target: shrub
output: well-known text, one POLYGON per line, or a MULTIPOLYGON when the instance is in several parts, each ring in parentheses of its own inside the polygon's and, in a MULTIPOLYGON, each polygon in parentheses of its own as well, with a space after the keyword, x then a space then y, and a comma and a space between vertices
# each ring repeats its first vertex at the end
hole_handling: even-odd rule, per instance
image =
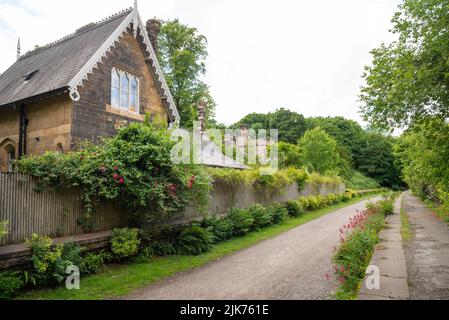
POLYGON ((0 300, 8 300, 14 298, 17 294, 24 286, 25 284, 22 273, 17 271, 7 271, 0 273, 0 300))
POLYGON ((293 181, 297 183, 299 189, 302 189, 309 175, 308 174, 305 170, 301 169, 298 169, 290 167, 286 169, 286 173, 289 178, 293 181))
POLYGON ((7 230, 8 224, 10 222, 6 221, 0 221, 0 240, 5 236, 8 234, 8 228, 7 230))
POLYGON ((320 208, 320 205, 319 198, 315 196, 310 196, 306 198, 308 198, 308 203, 310 211, 311 210, 315 210, 320 208))
POLYGON ((380 211, 384 216, 391 215, 394 213, 394 204, 392 200, 384 200, 379 202, 380 211))
POLYGON ((304 213, 305 213, 305 211, 300 201, 296 200, 292 200, 287 202, 287 206, 288 214, 293 217, 296 217, 304 213))
POLYGON ((152 250, 154 255, 163 256, 167 256, 177 254, 177 250, 173 241, 167 240, 157 240, 153 242, 152 242, 151 246, 150 246, 152 250))
POLYGON ((272 222, 273 224, 277 224, 283 222, 288 216, 288 210, 284 206, 279 203, 272 203, 267 209, 271 214, 272 218, 272 222))
POLYGON ((326 204, 329 205, 336 204, 338 201, 337 196, 334 194, 328 194, 326 197, 326 204))
POLYGON ((180 236, 176 239, 175 244, 178 253, 182 255, 200 255, 201 253, 209 251, 213 244, 212 235, 208 231, 201 227, 197 225, 194 225, 187 227, 181 232, 180 236))
POLYGON ((238 236, 242 235, 248 232, 251 228, 254 221, 253 217, 251 216, 247 210, 235 208, 231 208, 229 213, 228 217, 227 217, 232 224, 233 228, 233 235, 238 236))
POLYGON ((99 272, 102 268, 105 263, 109 262, 112 258, 111 254, 103 250, 97 253, 93 252, 91 252, 87 253, 83 258, 81 263, 80 266, 80 271, 83 273, 90 274, 94 274, 99 272))
POLYGON ((310 203, 308 198, 306 197, 299 197, 298 201, 301 206, 302 206, 305 211, 309 211, 310 209, 310 203))
POLYGON ((203 211, 207 208, 211 186, 211 179, 202 166, 174 164, 171 160, 171 153, 174 142, 170 140, 170 135, 168 131, 157 127, 149 121, 141 123, 133 123, 122 129, 113 137, 104 140, 101 144, 97 145, 86 143, 79 145, 79 150, 65 154, 54 152, 49 152, 42 155, 34 155, 26 157, 18 161, 18 171, 38 177, 42 186, 61 187, 81 187, 83 202, 87 211, 88 219, 93 213, 97 199, 115 200, 124 205, 129 211, 133 211, 142 224, 161 221, 170 218, 183 211, 186 206, 190 204, 195 205, 199 211, 203 211))
POLYGON ((229 219, 225 218, 219 218, 214 216, 210 218, 203 221, 202 226, 208 230, 212 234, 214 242, 218 242, 232 238, 233 234, 233 224, 229 219))
POLYGON ((255 190, 261 194, 268 196, 271 196, 282 193, 288 185, 292 183, 292 181, 284 171, 277 171, 273 174, 269 175, 259 175, 254 183, 255 190))
POLYGON ((83 257, 82 259, 82 254, 86 249, 76 244, 75 242, 70 241, 65 243, 64 243, 61 255, 61 258, 66 261, 68 261, 73 265, 78 266, 82 263, 83 257))
POLYGON ((344 202, 348 202, 352 199, 352 195, 350 193, 346 192, 342 194, 342 201, 344 202))
POLYGON ((252 206, 248 209, 249 213, 253 219, 252 229, 258 229, 266 227, 272 224, 272 220, 273 218, 270 211, 258 204, 252 206))
POLYGON ((26 240, 26 243, 29 247, 31 251, 31 256, 29 259, 30 264, 29 267, 29 271, 25 272, 25 278, 26 282, 30 282, 36 286, 43 285, 47 285, 56 282, 60 283, 64 280, 66 268, 72 264, 72 262, 67 260, 63 260, 62 256, 64 248, 64 244, 53 245, 53 240, 48 237, 44 237, 37 234, 32 234, 31 238, 26 240))
POLYGON ((130 257, 135 255, 138 251, 140 243, 138 236, 138 230, 136 229, 122 228, 124 229, 114 229, 111 240, 111 248, 112 252, 117 259, 122 259, 130 257))

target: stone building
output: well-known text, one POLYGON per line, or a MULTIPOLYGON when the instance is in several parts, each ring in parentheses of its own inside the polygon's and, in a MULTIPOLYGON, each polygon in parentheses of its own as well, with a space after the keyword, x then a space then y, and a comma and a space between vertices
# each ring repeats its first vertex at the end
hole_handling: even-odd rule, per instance
POLYGON ((115 134, 118 129, 134 121, 143 121, 146 113, 166 120, 168 125, 179 121, 179 115, 157 60, 154 45, 161 25, 155 19, 143 24, 136 6, 98 22, 85 25, 69 36, 20 56, 16 62, 0 76, 0 171, 12 171, 15 158, 30 154, 38 154, 48 151, 56 151, 65 152, 74 148, 77 141, 86 139, 96 143, 100 138, 115 134))

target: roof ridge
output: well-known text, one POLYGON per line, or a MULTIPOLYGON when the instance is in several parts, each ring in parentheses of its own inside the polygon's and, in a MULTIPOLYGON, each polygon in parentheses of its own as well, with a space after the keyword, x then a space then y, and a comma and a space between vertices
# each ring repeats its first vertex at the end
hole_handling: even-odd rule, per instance
POLYGON ((22 60, 47 49, 71 39, 75 37, 83 34, 97 28, 122 16, 126 13, 127 14, 131 12, 134 9, 130 7, 120 11, 103 19, 96 22, 92 23, 92 26, 80 32, 75 31, 59 39, 49 43, 43 46, 40 46, 32 50, 27 52, 19 57, 18 61, 22 60))

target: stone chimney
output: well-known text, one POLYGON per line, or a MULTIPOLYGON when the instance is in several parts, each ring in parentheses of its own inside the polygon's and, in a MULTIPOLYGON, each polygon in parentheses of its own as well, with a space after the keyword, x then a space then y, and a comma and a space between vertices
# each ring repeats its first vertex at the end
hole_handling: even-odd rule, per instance
POLYGON ((206 113, 206 101, 203 99, 201 99, 198 104, 198 115, 199 129, 201 132, 205 132, 206 126, 205 127, 206 113))
POLYGON ((150 40, 154 50, 157 54, 158 37, 161 29, 161 25, 162 25, 161 21, 155 18, 151 19, 146 22, 146 29, 150 40))

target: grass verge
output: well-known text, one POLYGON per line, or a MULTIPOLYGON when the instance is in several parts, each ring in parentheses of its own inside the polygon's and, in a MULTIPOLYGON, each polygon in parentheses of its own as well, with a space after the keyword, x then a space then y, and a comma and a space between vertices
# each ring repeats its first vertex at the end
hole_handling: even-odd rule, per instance
POLYGON ((81 281, 81 289, 71 291, 63 288, 36 290, 25 294, 17 299, 36 300, 97 300, 123 296, 149 285, 157 281, 184 271, 192 270, 213 261, 276 236, 289 230, 325 215, 333 211, 376 196, 372 194, 357 198, 345 203, 341 203, 318 210, 310 212, 295 218, 289 218, 285 223, 266 228, 256 232, 252 232, 242 237, 233 239, 218 244, 210 251, 198 256, 174 256, 151 258, 142 263, 132 263, 124 265, 108 266, 99 274, 83 277, 81 281))
POLYGON ((401 209, 401 234, 404 241, 407 241, 411 239, 411 230, 410 226, 409 219, 405 211, 405 209, 401 209))

